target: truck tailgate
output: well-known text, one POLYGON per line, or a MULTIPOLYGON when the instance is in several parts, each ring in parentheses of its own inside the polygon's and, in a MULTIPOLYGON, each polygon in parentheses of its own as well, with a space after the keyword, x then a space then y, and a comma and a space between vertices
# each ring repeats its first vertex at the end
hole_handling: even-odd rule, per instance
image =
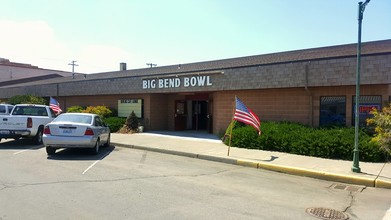
POLYGON ((4 117, 0 117, 0 130, 17 130, 26 129, 27 127, 27 118, 29 117, 23 116, 2 116, 4 117))

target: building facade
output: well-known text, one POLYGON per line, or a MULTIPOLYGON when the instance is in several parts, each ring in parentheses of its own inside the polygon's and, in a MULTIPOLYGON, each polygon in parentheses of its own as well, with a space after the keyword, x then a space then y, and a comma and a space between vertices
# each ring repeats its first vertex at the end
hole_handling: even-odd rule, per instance
POLYGON ((10 85, 14 85, 27 82, 35 81, 39 81, 45 79, 50 79, 62 77, 68 77, 73 75, 73 73, 69 72, 54 70, 39 68, 38 66, 34 66, 30 64, 12 62, 8 59, 0 58, 0 87, 10 85))
MULTIPOLYGON (((146 130, 205 130, 216 134, 223 133, 232 119, 235 95, 258 115, 261 121, 292 121, 315 127, 336 124, 350 126, 354 124, 354 116, 357 49, 355 44, 343 45, 254 56, 204 62, 131 70, 126 70, 88 75, 84 77, 53 79, 43 81, 0 87, 0 99, 5 99, 18 94, 33 94, 44 97, 55 96, 64 109, 74 105, 89 106, 104 105, 118 110, 120 116, 127 116, 132 110, 141 118, 146 130)), ((365 118, 369 116, 369 111, 374 107, 379 109, 391 100, 391 40, 362 43, 360 110, 360 123, 364 123, 365 118)))

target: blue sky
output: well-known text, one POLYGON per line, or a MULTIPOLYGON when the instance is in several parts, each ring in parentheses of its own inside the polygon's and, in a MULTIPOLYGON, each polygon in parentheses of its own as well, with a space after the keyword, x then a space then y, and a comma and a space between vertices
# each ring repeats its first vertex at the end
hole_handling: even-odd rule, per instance
MULTIPOLYGON (((78 65, 75 69, 76 72, 90 73, 119 70, 119 62, 127 62, 128 69, 147 68, 146 63, 153 63, 162 66, 221 59, 311 48, 344 44, 357 42, 357 0, 294 0, 160 0, 12 0, 0 0, 0 56, 15 62, 29 63, 44 68, 71 71, 70 61, 76 60, 78 65)), ((367 6, 364 14, 362 38, 362 42, 391 39, 391 0, 372 0, 367 6)))

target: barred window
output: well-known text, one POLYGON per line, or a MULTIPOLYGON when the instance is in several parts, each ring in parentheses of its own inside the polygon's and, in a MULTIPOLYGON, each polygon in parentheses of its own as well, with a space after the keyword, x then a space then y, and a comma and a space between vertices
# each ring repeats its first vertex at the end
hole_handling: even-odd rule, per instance
POLYGON ((320 104, 320 121, 319 125, 322 126, 343 126, 345 125, 346 117, 346 97, 342 96, 328 96, 326 97, 321 97, 320 104))
MULTIPOLYGON (((372 117, 372 114, 370 113, 373 108, 375 108, 378 110, 382 109, 381 108, 381 104, 382 100, 380 95, 376 96, 360 96, 359 105, 359 125, 362 126, 366 126, 366 119, 372 117)), ((356 124, 355 123, 355 110, 356 96, 353 96, 352 105, 352 125, 356 124)))

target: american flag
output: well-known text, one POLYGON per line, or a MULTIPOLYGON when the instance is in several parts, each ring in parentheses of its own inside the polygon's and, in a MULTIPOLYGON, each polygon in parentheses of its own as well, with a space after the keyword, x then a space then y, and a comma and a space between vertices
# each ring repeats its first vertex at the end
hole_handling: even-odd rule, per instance
POLYGON ((50 97, 50 107, 54 112, 58 113, 62 112, 61 107, 60 109, 60 105, 57 100, 52 97, 50 97))
POLYGON ((245 105, 240 99, 236 97, 236 106, 234 115, 233 120, 239 121, 252 126, 258 131, 259 135, 261 134, 261 130, 260 129, 261 123, 258 117, 248 108, 245 105))

